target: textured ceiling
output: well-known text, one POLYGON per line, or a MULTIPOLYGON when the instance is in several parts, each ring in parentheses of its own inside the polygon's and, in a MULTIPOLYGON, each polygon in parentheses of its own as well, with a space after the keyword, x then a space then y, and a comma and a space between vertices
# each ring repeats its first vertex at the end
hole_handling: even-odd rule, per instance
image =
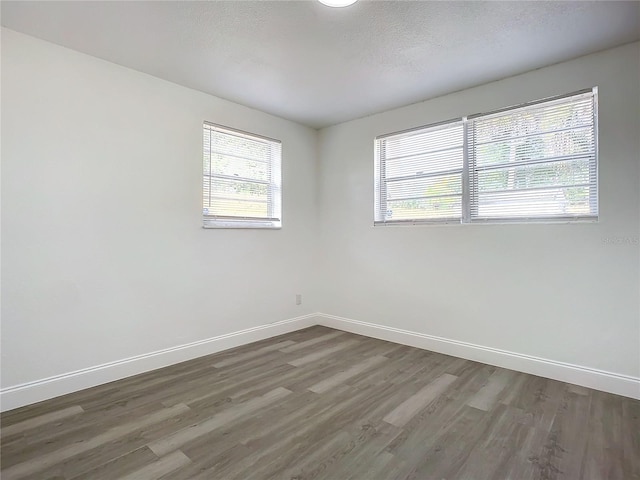
POLYGON ((331 9, 311 0, 307 1, 109 2, 76 1, 68 2, 1 2, 2 24, 7 27, 192 88, 318 128, 452 92, 639 39, 640 35, 640 2, 564 2, 524 1, 492 2, 362 1, 343 9, 331 9))

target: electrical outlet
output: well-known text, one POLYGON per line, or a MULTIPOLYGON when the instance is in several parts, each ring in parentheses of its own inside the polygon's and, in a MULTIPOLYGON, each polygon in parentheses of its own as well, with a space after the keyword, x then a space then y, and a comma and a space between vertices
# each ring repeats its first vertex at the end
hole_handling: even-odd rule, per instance
POLYGON ((301 305, 302 303, 302 294, 296 294, 296 305, 301 305))

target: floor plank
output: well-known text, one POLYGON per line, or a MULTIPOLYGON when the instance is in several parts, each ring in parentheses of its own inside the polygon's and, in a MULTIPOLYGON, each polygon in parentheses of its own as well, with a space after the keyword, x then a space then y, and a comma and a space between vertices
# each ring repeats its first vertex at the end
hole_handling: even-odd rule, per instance
POLYGON ((431 402, 439 395, 445 392, 448 387, 459 378, 449 374, 444 374, 434 381, 423 388, 408 399, 403 402, 386 416, 383 418, 386 422, 396 426, 401 427, 407 423, 412 417, 431 402))
POLYGON ((48 423, 54 422, 83 413, 84 409, 80 406, 76 405, 64 409, 41 415, 15 423, 6 427, 3 427, 2 431, 3 435, 8 436, 44 425, 48 423))
POLYGON ((160 459, 135 471, 121 477, 120 480, 155 480, 165 475, 173 472, 191 463, 190 459, 179 450, 177 450, 160 459))
POLYGON ((385 356, 373 356, 346 370, 344 370, 309 387, 311 391, 322 394, 330 390, 336 386, 362 373, 371 368, 375 367, 381 363, 388 360, 385 356))
POLYGON ((349 340, 332 346, 309 354, 293 360, 289 362, 289 364, 297 367, 306 365, 312 363, 329 356, 335 354, 340 351, 350 347, 354 346, 359 342, 356 340, 349 340))

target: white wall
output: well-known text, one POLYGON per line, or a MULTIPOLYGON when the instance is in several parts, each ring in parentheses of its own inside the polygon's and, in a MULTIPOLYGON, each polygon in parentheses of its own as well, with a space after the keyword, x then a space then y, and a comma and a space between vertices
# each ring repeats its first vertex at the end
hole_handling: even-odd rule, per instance
POLYGON ((2 382, 3 388, 305 314, 316 311, 314 255, 316 232, 316 177, 317 133, 312 129, 5 29, 2 30, 2 382), (283 141, 283 228, 279 230, 205 230, 201 228, 202 121, 206 120, 276 138, 283 141), (295 293, 303 293, 303 305, 295 306, 295 293))
POLYGON ((639 192, 640 136, 640 45, 636 43, 420 103, 324 129, 320 135, 321 184, 319 188, 324 274, 322 298, 323 312, 353 319, 636 377, 640 376, 639 192), (556 224, 372 227, 374 136, 599 85, 600 169, 600 221, 596 224, 556 224))

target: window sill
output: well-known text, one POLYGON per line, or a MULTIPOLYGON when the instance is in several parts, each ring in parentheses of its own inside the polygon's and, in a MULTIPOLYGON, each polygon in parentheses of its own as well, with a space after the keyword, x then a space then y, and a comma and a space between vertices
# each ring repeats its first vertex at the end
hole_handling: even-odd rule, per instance
POLYGON ((209 221, 203 224, 203 229, 263 229, 278 230, 282 228, 281 222, 264 222, 242 221, 228 221, 209 221))
POLYGON ((390 222, 374 222, 373 227, 400 227, 423 226, 459 226, 482 225, 502 225, 513 224, 518 225, 549 224, 595 224, 599 223, 599 217, 561 217, 559 218, 515 218, 493 219, 478 219, 467 222, 462 222, 458 219, 436 220, 410 220, 390 222))

